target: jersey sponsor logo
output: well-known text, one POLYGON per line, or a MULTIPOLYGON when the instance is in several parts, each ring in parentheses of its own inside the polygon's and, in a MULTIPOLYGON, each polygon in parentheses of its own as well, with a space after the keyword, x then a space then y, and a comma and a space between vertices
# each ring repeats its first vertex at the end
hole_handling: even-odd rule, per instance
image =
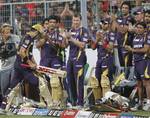
POLYGON ((137 48, 142 48, 144 46, 142 45, 135 45, 132 47, 137 48))
POLYGON ((48 115, 49 111, 48 109, 36 109, 33 114, 34 115, 48 115))
POLYGON ((149 40, 147 40, 147 43, 150 44, 150 37, 149 35, 149 40))
POLYGON ((87 38, 83 38, 83 41, 86 42, 89 40, 87 38))
POLYGON ((115 40, 115 39, 112 35, 110 38, 111 40, 115 40))
POLYGON ((84 37, 87 37, 89 35, 86 33, 84 33, 84 37))
POLYGON ((21 45, 25 48, 27 48, 27 45, 25 44, 21 45))
POLYGON ((25 40, 25 44, 27 45, 31 42, 29 40, 25 40))
POLYGON ((134 39, 135 42, 138 42, 142 39, 137 38, 134 39))
POLYGON ((58 40, 62 41, 63 39, 63 37, 59 36, 58 40))

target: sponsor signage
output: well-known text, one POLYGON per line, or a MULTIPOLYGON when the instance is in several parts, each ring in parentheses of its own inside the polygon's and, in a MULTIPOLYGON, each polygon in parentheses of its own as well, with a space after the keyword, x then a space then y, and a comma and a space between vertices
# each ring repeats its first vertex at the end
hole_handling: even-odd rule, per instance
POLYGON ((88 118, 94 118, 95 114, 95 113, 92 112, 89 116, 88 118))
POLYGON ((120 113, 120 118, 133 118, 133 115, 128 113, 122 113, 121 115, 120 113))
POLYGON ((76 114, 75 118, 88 118, 92 112, 90 111, 80 111, 76 114))
POLYGON ((78 110, 66 110, 62 112, 61 117, 62 118, 75 118, 75 117, 78 112, 78 110))
POLYGON ((48 114, 48 116, 51 116, 60 117, 63 111, 64 110, 55 110, 57 109, 53 110, 51 109, 48 114))
POLYGON ((43 116, 47 116, 49 112, 49 110, 47 109, 38 109, 38 108, 34 111, 33 115, 37 115, 41 116, 39 115, 43 116))
POLYGON ((99 118, 100 114, 98 113, 96 113, 93 118, 99 118))
POLYGON ((17 115, 32 115, 36 108, 20 108, 18 111, 17 115))
POLYGON ((104 116, 106 118, 118 118, 119 116, 119 114, 117 113, 105 113, 104 116))
POLYGON ((48 116, 53 116, 53 113, 56 111, 54 110, 50 110, 48 114, 48 116))

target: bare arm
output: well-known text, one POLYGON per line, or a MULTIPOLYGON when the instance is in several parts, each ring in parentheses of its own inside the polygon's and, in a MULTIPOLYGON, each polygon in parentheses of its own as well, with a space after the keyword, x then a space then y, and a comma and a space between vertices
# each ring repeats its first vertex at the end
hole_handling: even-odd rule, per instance
POLYGON ((143 48, 136 49, 132 48, 129 46, 125 46, 126 50, 130 51, 134 53, 147 53, 150 47, 149 45, 145 44, 143 48))
POLYGON ((41 48, 45 43, 46 41, 47 40, 43 38, 41 39, 40 40, 36 42, 36 48, 41 48))
POLYGON ((60 15, 62 17, 69 16, 73 16, 74 14, 69 8, 68 2, 67 4, 66 2, 65 7, 63 11, 60 15))
POLYGON ((76 40, 71 37, 69 40, 69 41, 73 43, 77 46, 82 49, 84 49, 86 44, 84 43, 86 42, 83 42, 76 40))
POLYGON ((29 64, 31 68, 36 68, 36 64, 37 65, 33 57, 32 57, 31 61, 30 59, 28 59, 26 52, 27 50, 23 47, 21 47, 18 54, 19 54, 22 60, 26 62, 28 63, 26 64, 29 64))
POLYGON ((83 49, 85 48, 86 43, 84 42, 79 41, 74 39, 73 37, 72 39, 72 36, 70 32, 65 32, 63 35, 64 39, 65 37, 66 47, 69 43, 70 42, 71 42, 80 48, 83 49))

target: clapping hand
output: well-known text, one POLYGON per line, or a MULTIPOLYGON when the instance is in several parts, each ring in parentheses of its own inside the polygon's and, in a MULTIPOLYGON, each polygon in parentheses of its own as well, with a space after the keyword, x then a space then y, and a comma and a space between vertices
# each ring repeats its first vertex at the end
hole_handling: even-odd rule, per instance
POLYGON ((96 31, 96 40, 97 42, 101 41, 102 38, 103 40, 104 35, 103 37, 103 32, 102 31, 98 31, 97 33, 96 31))
POLYGON ((125 49, 130 52, 132 52, 134 50, 130 47, 132 46, 125 45, 125 49))

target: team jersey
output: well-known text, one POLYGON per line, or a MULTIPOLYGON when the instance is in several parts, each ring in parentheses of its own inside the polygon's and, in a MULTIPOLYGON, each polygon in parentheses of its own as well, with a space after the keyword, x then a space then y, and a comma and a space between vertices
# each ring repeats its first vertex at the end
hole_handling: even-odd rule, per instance
POLYGON ((125 33, 125 34, 118 32, 117 32, 116 36, 118 48, 118 55, 121 67, 122 66, 132 66, 132 53, 128 52, 125 48, 126 45, 131 46, 132 48, 132 44, 134 36, 134 35, 129 32, 125 33))
MULTIPOLYGON (((89 37, 89 33, 87 29, 82 27, 81 27, 77 29, 71 29, 70 31, 72 35, 73 40, 77 40, 83 42, 88 43, 90 35, 89 37)), ((69 42, 70 46, 69 54, 69 58, 75 58, 79 56, 79 54, 80 48, 73 43, 71 42, 69 42)), ((85 53, 83 49, 81 53, 85 55, 85 53)))
MULTIPOLYGON (((33 56, 33 51, 32 53, 33 50, 34 40, 30 35, 26 35, 22 40, 19 46, 19 51, 21 48, 22 47, 26 49, 26 54, 28 59, 31 60, 33 56)), ((17 58, 18 62, 27 63, 26 60, 22 60, 20 55, 18 53, 17 58)))
POLYGON ((59 31, 54 31, 48 34, 49 38, 48 39, 41 49, 41 58, 50 58, 58 56, 62 56, 61 55, 62 48, 57 44, 61 44, 64 43, 64 38, 60 35, 59 31))
POLYGON ((98 42, 97 49, 98 55, 98 59, 104 58, 105 57, 109 54, 105 47, 103 46, 106 45, 110 42, 112 42, 114 45, 115 39, 115 34, 112 32, 106 32, 104 33, 104 37, 103 41, 98 42))
MULTIPOLYGON (((146 44, 150 46, 150 31, 149 33, 148 31, 147 36, 146 44)), ((149 58, 147 59, 150 59, 150 49, 149 48, 147 55, 145 56, 149 58)))
MULTIPOLYGON (((143 35, 136 35, 134 39, 133 40, 133 48, 135 49, 139 49, 144 48, 144 46, 146 43, 147 39, 145 35, 146 34, 141 34, 143 35)), ((134 55, 134 61, 139 61, 144 59, 145 53, 136 53, 136 52, 132 55, 134 55)))

